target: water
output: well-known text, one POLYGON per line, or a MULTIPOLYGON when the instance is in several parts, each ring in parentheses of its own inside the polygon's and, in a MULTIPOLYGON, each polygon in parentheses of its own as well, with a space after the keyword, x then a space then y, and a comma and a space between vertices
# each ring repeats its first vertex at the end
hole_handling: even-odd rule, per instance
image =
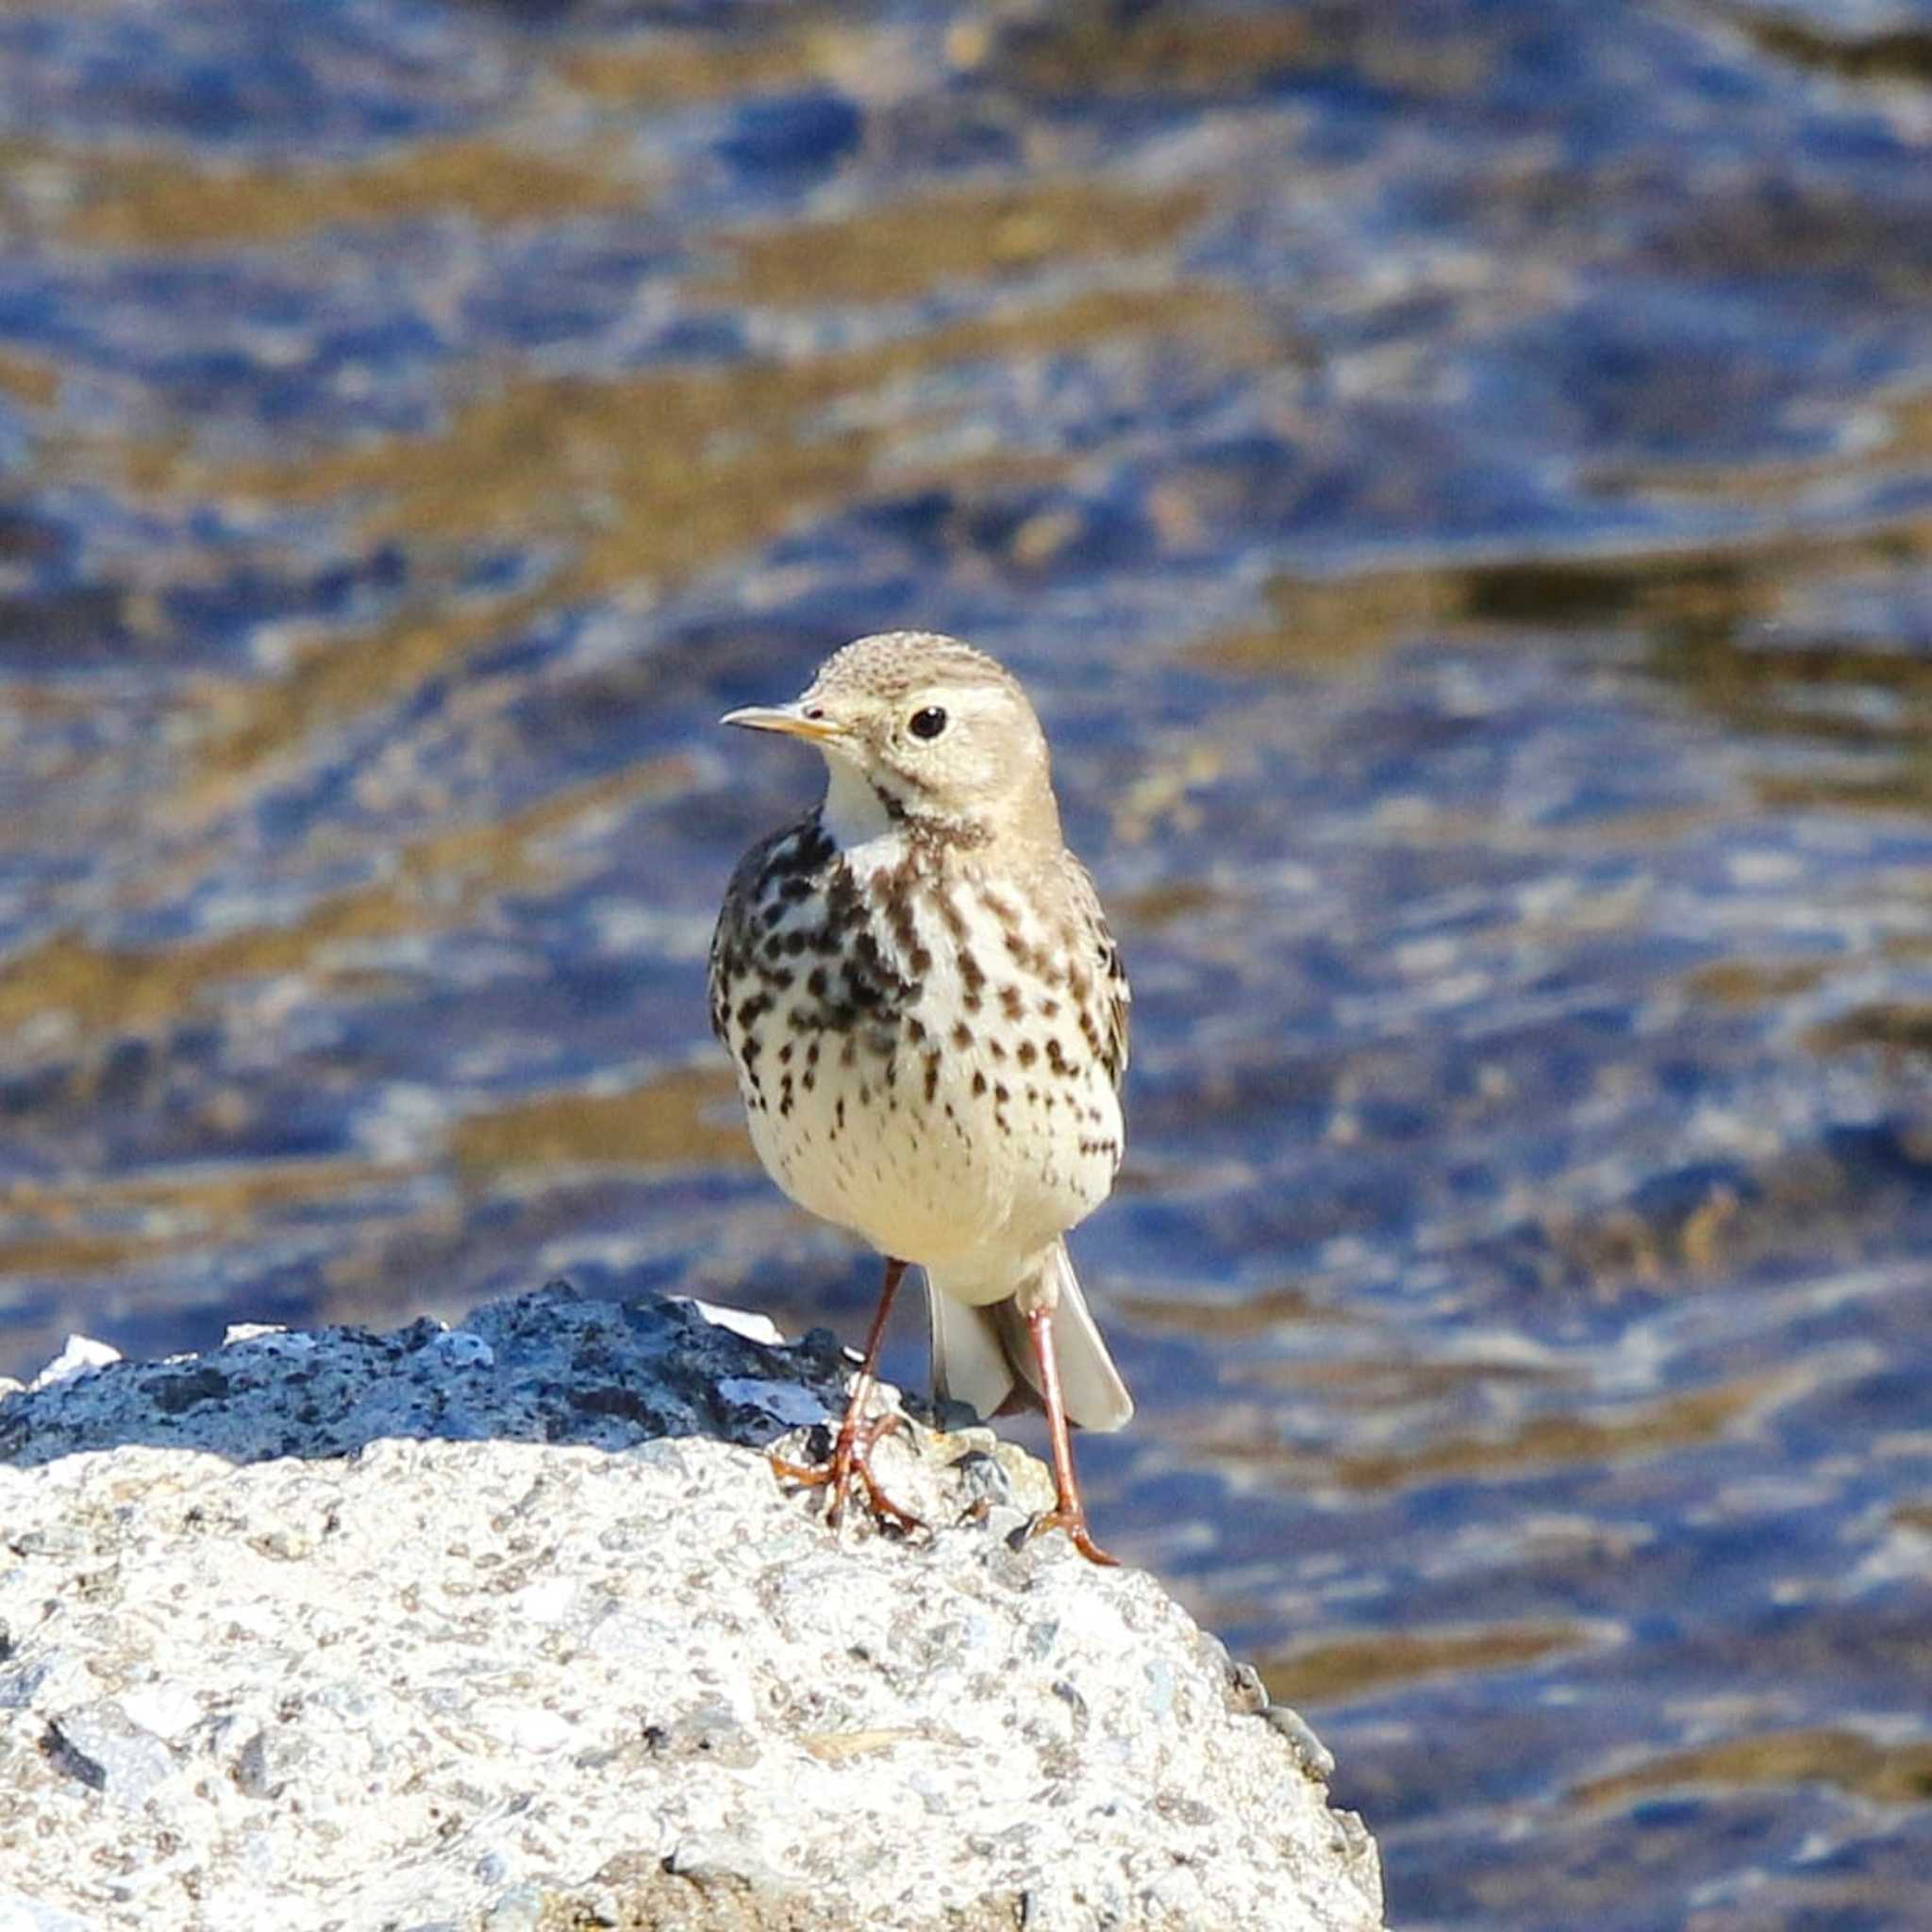
MULTIPOLYGON (((1382 1844, 1404 1927, 1912 1927, 1932 1861, 1932 6, 1407 0, 1254 9, 380 4, 35 6, 0 12, 0 1369, 31 1368, 76 1326, 142 1353, 207 1344, 230 1319, 392 1323, 567 1274, 590 1291, 686 1291, 860 1332, 872 1268, 787 1208, 751 1162, 701 997, 710 914, 736 852, 808 795, 811 761, 712 728, 728 705, 791 694, 835 642, 896 624, 957 630, 1014 664, 1048 720, 1072 837, 1098 872, 1136 977, 1129 1165, 1077 1246, 1142 1407, 1129 1433, 1082 1445, 1104 1539, 1159 1573, 1317 1723, 1382 1844)), ((910 1326, 889 1367, 923 1374, 910 1326)))

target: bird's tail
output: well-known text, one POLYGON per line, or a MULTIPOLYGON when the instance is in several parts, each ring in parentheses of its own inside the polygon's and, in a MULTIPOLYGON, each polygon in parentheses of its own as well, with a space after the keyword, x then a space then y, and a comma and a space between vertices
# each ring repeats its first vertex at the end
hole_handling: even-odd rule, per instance
MULTIPOLYGON (((985 1418, 1014 1406, 1041 1407, 1037 1367, 1026 1321, 1012 1296, 982 1306, 957 1299, 927 1273, 933 1391, 936 1398, 962 1401, 985 1418)), ((1102 1432, 1122 1428, 1132 1416, 1134 1404, 1087 1305, 1063 1241, 1055 1242, 1044 1264, 1057 1293, 1051 1325, 1067 1417, 1077 1425, 1102 1432)))

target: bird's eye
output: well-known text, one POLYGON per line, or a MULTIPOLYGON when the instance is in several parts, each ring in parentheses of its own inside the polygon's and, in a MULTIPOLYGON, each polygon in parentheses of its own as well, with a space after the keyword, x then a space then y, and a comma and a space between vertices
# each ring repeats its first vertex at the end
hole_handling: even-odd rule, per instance
POLYGON ((934 740, 941 734, 947 724, 947 714, 944 709, 937 707, 927 707, 914 713, 908 721, 908 727, 914 737, 926 741, 934 740))

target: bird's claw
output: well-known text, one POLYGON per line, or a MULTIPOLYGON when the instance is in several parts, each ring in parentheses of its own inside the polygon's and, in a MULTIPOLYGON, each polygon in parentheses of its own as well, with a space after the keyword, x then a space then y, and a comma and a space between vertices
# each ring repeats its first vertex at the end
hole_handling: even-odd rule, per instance
POLYGON ((1103 1567, 1120 1567, 1120 1560, 1104 1550, 1093 1539, 1089 1528, 1084 1508, 1057 1507, 1042 1513, 1022 1527, 1012 1540, 1016 1548, 1055 1528, 1063 1531, 1082 1557, 1093 1564, 1103 1567))
POLYGON ((841 1523, 854 1476, 861 1483, 874 1517, 908 1535, 926 1527, 924 1522, 890 1498, 872 1471, 869 1457, 878 1442, 908 1424, 904 1414, 895 1409, 858 1424, 849 1416, 841 1426, 829 1459, 820 1464, 800 1464, 774 1455, 767 1458, 779 1480, 800 1488, 825 1488, 830 1491, 824 1514, 826 1526, 835 1530, 841 1523))

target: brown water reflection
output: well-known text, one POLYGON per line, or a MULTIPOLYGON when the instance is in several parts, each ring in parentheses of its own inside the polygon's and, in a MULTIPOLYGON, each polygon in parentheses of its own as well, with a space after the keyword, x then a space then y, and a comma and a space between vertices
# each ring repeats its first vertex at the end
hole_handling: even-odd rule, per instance
POLYGON ((573 1092, 542 1096, 485 1115, 466 1117, 454 1129, 450 1150, 460 1173, 474 1185, 525 1178, 553 1179, 582 1168, 645 1168, 668 1164, 755 1166, 755 1158, 741 1120, 734 1080, 728 1070, 707 1066, 669 1071, 636 1089, 622 1093, 573 1092))
POLYGON ((1761 13, 1753 9, 1738 14, 1739 22, 1765 50, 1780 58, 1831 72, 1855 81, 1922 80, 1932 78, 1932 33, 1906 26, 1849 34, 1818 32, 1800 19, 1761 13))
POLYGON ((686 33, 654 33, 633 44, 618 38, 559 52, 552 69, 564 83, 608 109, 664 109, 724 98, 752 98, 838 76, 855 61, 861 62, 873 52, 871 35, 865 26, 801 4, 760 23, 761 33, 727 39, 686 33))
POLYGON ((1088 258, 1107 258, 1118 274, 1132 275, 1134 258, 1165 253, 1210 209, 1209 198, 1201 189, 1136 192, 1100 182, 1050 181, 996 191, 960 191, 893 205, 833 222, 814 222, 722 238, 734 264, 729 274, 696 285, 706 299, 805 307, 908 300, 953 282, 967 286, 1066 267, 1088 258))
POLYGON ((275 1211, 350 1198, 399 1177, 395 1169, 366 1162, 284 1160, 255 1167, 161 1174, 122 1182, 78 1181, 66 1185, 15 1183, 0 1194, 0 1215, 8 1231, 0 1245, 0 1274, 92 1275, 174 1252, 192 1252, 210 1243, 240 1240, 275 1211))
MULTIPOLYGON (((1322 1457, 1297 1453, 1278 1440, 1265 1412, 1225 1418, 1218 1424, 1202 1416, 1190 1428, 1191 1448, 1229 1470, 1251 1474, 1259 1466, 1274 1468, 1283 1486, 1300 1494, 1324 1486, 1357 1491, 1386 1491, 1461 1478, 1499 1480, 1572 1466, 1602 1468, 1624 1459, 1660 1457, 1686 1446, 1707 1443, 1760 1419, 1765 1404, 1797 1390, 1768 1378, 1630 1407, 1611 1415, 1537 1415, 1496 1436, 1430 1435, 1413 1450, 1322 1457)), ((1306 1386, 1321 1386, 1323 1376, 1305 1374, 1287 1378, 1306 1386)), ((1374 1373, 1397 1381, 1399 1372, 1379 1365, 1374 1373)))
POLYGON ((0 354, 0 391, 31 408, 45 408, 58 402, 61 376, 57 364, 34 356, 8 351, 0 354))
POLYGON ((477 140, 422 143, 377 162, 340 169, 207 169, 165 152, 105 163, 84 150, 14 152, 8 165, 71 176, 77 192, 61 209, 55 226, 61 241, 91 249, 204 250, 284 243, 330 229, 458 215, 490 225, 635 210, 649 198, 644 183, 625 178, 617 143, 582 158, 477 140))
POLYGON ((1462 1630, 1414 1630, 1383 1632, 1375 1637, 1310 1641, 1257 1661, 1272 1697, 1297 1707, 1343 1703, 1427 1676, 1525 1669, 1546 1657, 1591 1644, 1593 1634, 1584 1627, 1531 1624, 1462 1630))
POLYGON ((1692 1786, 1738 1787, 1822 1783, 1886 1804, 1915 1804, 1932 1801, 1932 1746, 1919 1744, 1888 1745, 1857 1732, 1827 1728, 1728 1740, 1700 1749, 1670 1754, 1624 1773, 1587 1783, 1573 1792, 1575 1802, 1585 1805, 1622 1805, 1650 1792, 1692 1786))
POLYGON ((1239 93, 1294 74, 1353 68, 1366 81, 1420 93, 1459 98, 1481 83, 1485 51, 1473 34, 1445 43, 1388 35, 1364 9, 1326 1, 1270 16, 1248 13, 1209 15, 1176 6, 1155 6, 1124 12, 1097 4, 1075 4, 987 43, 1020 85, 1043 92, 1086 93, 1094 90, 1129 96, 1154 92, 1203 96, 1239 93))
MULTIPOLYGON (((1235 1302, 1191 1299, 1183 1303, 1139 1296, 1117 1297, 1114 1304, 1129 1321, 1154 1328, 1166 1327, 1188 1333, 1224 1337, 1231 1340, 1266 1334, 1280 1325, 1311 1323, 1345 1325, 1362 1319, 1315 1297, 1300 1285, 1288 1284, 1257 1289, 1235 1302)), ((1248 1364, 1249 1374, 1266 1374, 1278 1365, 1248 1364)))

